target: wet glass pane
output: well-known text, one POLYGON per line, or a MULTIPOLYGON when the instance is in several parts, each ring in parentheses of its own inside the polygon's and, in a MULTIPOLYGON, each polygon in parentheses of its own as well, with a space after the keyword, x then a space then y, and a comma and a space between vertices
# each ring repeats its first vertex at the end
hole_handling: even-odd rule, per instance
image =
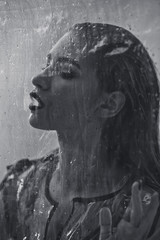
MULTIPOLYGON (((28 120, 30 115, 29 105, 31 101, 29 94, 33 89, 31 79, 39 73, 46 66, 46 57, 50 50, 56 43, 74 24, 88 22, 101 23, 105 23, 125 28, 131 32, 141 41, 153 60, 159 78, 160 60, 160 1, 158 0, 133 0, 37 0, 0 0, 0 167, 0 180, 2 180, 6 173, 6 167, 23 158, 35 159, 43 156, 59 146, 56 130, 42 130, 31 127, 28 120)), ((62 239, 66 239, 63 234, 71 234, 72 229, 69 225, 62 234, 62 239)), ((118 51, 126 52, 126 49, 120 47, 115 52, 111 50, 110 54, 116 55, 118 51)), ((86 209, 76 203, 76 209, 79 209, 83 215, 86 209)), ((33 239, 41 239, 39 233, 35 231, 33 239)), ((73 239, 78 239, 76 230, 73 234, 73 239)), ((101 207, 94 209, 94 214, 97 214, 97 210, 101 207)), ((80 174, 84 175, 82 169, 80 174)), ((75 217, 79 216, 77 211, 75 217)), ((84 167, 89 168, 85 163, 84 167)), ((55 109, 55 114, 59 111, 55 109)), ((66 114, 64 106, 64 114, 66 114)), ((65 117, 62 114, 61 118, 65 117)))
POLYGON ((160 4, 158 0, 151 1, 122 1, 118 0, 112 1, 106 0, 79 1, 75 0, 69 1, 56 0, 24 1, 12 0, 10 1, 0 0, 0 31, 1 35, 0 40, 0 100, 0 125, 1 133, 0 144, 1 162, 0 179, 3 176, 6 165, 23 157, 38 156, 40 152, 47 148, 54 147, 55 142, 55 138, 54 134, 36 130, 30 127, 27 120, 29 115, 28 105, 30 100, 28 93, 32 90, 31 80, 32 76, 36 74, 45 64, 46 55, 53 45, 73 24, 86 21, 108 23, 124 27, 136 35, 143 43, 150 53, 157 68, 159 70, 160 60, 159 34, 160 30, 159 24, 160 14, 160 4), (53 145, 46 147, 46 139, 53 141, 53 145))

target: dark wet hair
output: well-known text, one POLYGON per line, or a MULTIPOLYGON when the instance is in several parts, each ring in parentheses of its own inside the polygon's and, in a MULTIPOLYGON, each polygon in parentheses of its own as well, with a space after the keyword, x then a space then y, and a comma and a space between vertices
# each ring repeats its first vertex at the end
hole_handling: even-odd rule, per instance
POLYGON ((154 65, 150 57, 142 43, 131 33, 123 28, 107 24, 93 23, 84 23, 80 24, 77 24, 71 29, 80 36, 80 41, 84 42, 84 37, 89 49, 87 53, 96 58, 96 65, 98 81, 101 92, 108 92, 119 91, 123 92, 126 98, 126 102, 125 105, 119 114, 113 118, 106 120, 106 124, 104 125, 101 138, 102 150, 102 162, 107 160, 107 164, 115 164, 120 167, 125 169, 137 178, 143 178, 149 186, 150 185, 157 190, 160 186, 160 156, 158 139, 159 137, 159 85, 154 65))

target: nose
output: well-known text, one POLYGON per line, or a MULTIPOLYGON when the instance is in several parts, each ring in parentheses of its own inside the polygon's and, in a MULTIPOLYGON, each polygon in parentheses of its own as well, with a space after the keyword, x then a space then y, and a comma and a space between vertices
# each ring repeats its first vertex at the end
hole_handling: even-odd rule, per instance
POLYGON ((53 79, 53 76, 49 76, 45 75, 43 72, 39 74, 38 75, 32 78, 32 84, 38 88, 44 90, 48 90, 50 88, 52 79, 53 79))

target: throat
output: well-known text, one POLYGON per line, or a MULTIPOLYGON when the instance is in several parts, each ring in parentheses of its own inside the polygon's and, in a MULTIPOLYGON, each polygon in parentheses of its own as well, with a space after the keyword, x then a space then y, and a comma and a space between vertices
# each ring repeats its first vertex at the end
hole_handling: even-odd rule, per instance
POLYGON ((97 138, 92 140, 85 135, 87 140, 85 141, 81 141, 73 146, 60 142, 60 146, 62 153, 60 162, 59 167, 59 180, 57 184, 57 193, 60 194, 62 199, 66 198, 72 199, 76 197, 85 197, 83 198, 105 195, 118 190, 123 184, 125 176, 127 176, 126 172, 118 167, 115 163, 117 161, 113 159, 112 162, 115 164, 108 166, 107 161, 107 156, 105 153, 105 159, 102 159, 102 148, 100 144, 100 137, 97 133, 97 138))
POLYGON ((110 194, 113 194, 123 188, 130 177, 129 175, 125 174, 120 174, 120 170, 117 178, 116 172, 105 169, 105 174, 101 169, 93 168, 85 168, 87 169, 82 168, 82 165, 74 164, 72 162, 72 165, 66 166, 63 170, 59 167, 55 172, 52 177, 50 184, 50 192, 53 199, 58 202, 69 202, 75 198, 95 198, 110 194))

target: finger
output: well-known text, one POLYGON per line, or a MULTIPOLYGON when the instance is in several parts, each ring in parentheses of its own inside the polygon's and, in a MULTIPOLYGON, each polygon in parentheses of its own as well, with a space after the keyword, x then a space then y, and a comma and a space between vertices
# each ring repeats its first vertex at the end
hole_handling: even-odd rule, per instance
POLYGON ((123 219, 128 222, 130 222, 131 209, 130 206, 128 206, 123 216, 123 219))
POLYGON ((132 190, 131 203, 131 212, 130 221, 133 226, 138 227, 140 224, 142 219, 142 215, 143 211, 141 197, 141 191, 139 189, 139 184, 138 182, 134 182, 132 186, 132 190))
POLYGON ((145 233, 145 236, 147 236, 152 226, 153 222, 154 219, 157 212, 157 211, 159 204, 159 197, 158 193, 154 193, 152 196, 150 205, 149 206, 148 210, 145 216, 144 217, 143 221, 140 227, 140 231, 145 233))
POLYGON ((102 208, 100 211, 99 217, 100 231, 100 236, 99 240, 107 240, 107 237, 108 239, 111 235, 112 221, 112 219, 111 213, 109 209, 110 208, 102 208))
POLYGON ((137 233, 137 228, 135 228, 130 222, 126 222, 123 218, 119 223, 117 227, 117 233, 118 239, 126 240, 130 240, 132 239, 137 240, 139 239, 137 233))

